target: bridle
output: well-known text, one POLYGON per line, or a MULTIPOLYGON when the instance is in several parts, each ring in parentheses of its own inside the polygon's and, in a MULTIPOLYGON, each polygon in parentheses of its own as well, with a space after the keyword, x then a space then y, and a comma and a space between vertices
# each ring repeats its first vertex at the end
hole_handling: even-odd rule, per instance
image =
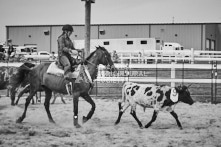
MULTIPOLYGON (((104 55, 104 57, 106 61, 107 65, 105 65, 107 68, 108 65, 111 66, 109 63, 108 59, 107 61, 107 56, 103 50, 101 50, 104 55)), ((88 60, 85 60, 86 62, 96 67, 96 69, 98 65, 96 65, 88 60)))

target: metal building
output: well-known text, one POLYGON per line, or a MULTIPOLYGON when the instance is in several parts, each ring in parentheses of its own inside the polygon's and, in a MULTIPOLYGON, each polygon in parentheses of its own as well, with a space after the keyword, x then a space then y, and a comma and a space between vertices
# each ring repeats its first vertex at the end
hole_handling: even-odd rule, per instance
MULTIPOLYGON (((91 24, 91 39, 104 39, 127 38, 157 38, 163 41, 168 42, 175 42, 179 43, 188 49, 193 48, 196 50, 221 50, 221 23, 164 23, 160 24, 91 24)), ((51 52, 57 52, 57 40, 58 36, 62 34, 62 25, 25 25, 23 26, 6 26, 6 35, 7 40, 11 39, 14 45, 37 45, 39 51, 44 50, 51 52)), ((84 25, 73 25, 74 31, 71 37, 72 40, 84 40, 84 25)))

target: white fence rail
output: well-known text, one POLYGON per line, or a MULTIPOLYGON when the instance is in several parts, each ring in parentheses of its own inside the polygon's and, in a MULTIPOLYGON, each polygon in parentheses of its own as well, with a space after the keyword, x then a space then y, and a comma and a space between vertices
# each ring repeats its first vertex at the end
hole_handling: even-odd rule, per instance
POLYGON ((221 64, 176 64, 173 62, 170 64, 143 64, 127 64, 129 65, 123 64, 115 64, 116 67, 120 69, 124 69, 126 71, 124 72, 129 72, 129 69, 140 70, 140 69, 150 71, 149 69, 170 69, 171 74, 170 78, 160 77, 150 77, 148 76, 140 77, 126 76, 130 74, 125 73, 127 74, 124 76, 119 76, 118 74, 107 76, 105 76, 105 70, 102 68, 106 68, 104 66, 100 66, 99 69, 98 76, 96 81, 103 82, 122 82, 127 81, 144 83, 149 82, 153 83, 154 82, 162 82, 171 83, 171 86, 174 87, 176 82, 177 83, 217 83, 221 83, 221 79, 218 79, 218 70, 221 70, 221 64), (214 76, 202 79, 189 79, 176 78, 176 69, 181 69, 185 71, 185 70, 190 69, 209 70, 214 76))
POLYGON ((221 51, 201 51, 192 49, 190 50, 147 50, 139 51, 135 50, 134 52, 120 51, 117 52, 121 63, 123 63, 126 61, 128 61, 130 63, 136 63, 134 62, 141 63, 146 63, 150 61, 155 62, 173 61, 177 62, 178 61, 182 61, 191 63, 195 63, 197 61, 210 61, 208 62, 215 61, 221 61, 221 51))

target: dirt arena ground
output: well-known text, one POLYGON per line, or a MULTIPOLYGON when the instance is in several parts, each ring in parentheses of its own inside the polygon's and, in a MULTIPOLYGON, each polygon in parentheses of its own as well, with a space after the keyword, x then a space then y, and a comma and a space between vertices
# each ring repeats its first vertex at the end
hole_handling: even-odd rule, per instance
MULTIPOLYGON (((30 104, 26 118, 22 124, 16 124, 15 120, 23 113, 25 99, 23 98, 18 106, 10 106, 10 100, 6 97, 0 97, 0 146, 3 147, 42 147, 46 146, 51 147, 63 147, 67 146, 92 147, 183 147, 217 147, 221 146, 221 104, 201 103, 197 102, 191 106, 181 103, 178 104, 175 109, 183 126, 183 131, 178 128, 174 119, 170 114, 164 112, 160 113, 157 119, 149 129, 140 129, 134 119, 130 114, 129 108, 123 116, 119 125, 115 126, 114 123, 118 115, 118 99, 94 99, 96 106, 96 110, 94 115, 91 120, 84 124, 81 123, 82 116, 87 114, 91 107, 88 103, 84 101, 80 98, 79 107, 79 116, 82 127, 77 129, 73 125, 73 108, 72 101, 66 99, 67 104, 63 104, 59 98, 54 105, 51 105, 52 116, 56 122, 56 125, 49 123, 43 104, 39 104, 32 105, 30 104)), ((145 113, 141 107, 137 107, 137 114, 144 126, 151 118, 153 109, 146 109, 145 113)))

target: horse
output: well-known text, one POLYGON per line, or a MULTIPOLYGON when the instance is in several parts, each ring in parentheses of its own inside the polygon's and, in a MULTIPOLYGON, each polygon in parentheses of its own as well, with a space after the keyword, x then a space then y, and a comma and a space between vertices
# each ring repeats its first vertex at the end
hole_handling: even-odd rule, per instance
MULTIPOLYGON (((26 99, 26 101, 24 111, 20 117, 16 120, 16 123, 22 123, 22 122, 26 116, 27 109, 32 98, 36 93, 40 87, 43 87, 45 92, 45 100, 44 104, 47 115, 50 123, 55 123, 50 112, 50 100, 52 96, 52 91, 59 92, 57 93, 67 94, 68 92, 65 86, 70 81, 65 80, 63 76, 58 77, 60 76, 49 74, 47 72, 48 67, 49 68, 50 63, 42 63, 38 65, 31 69, 24 65, 20 68, 16 81, 22 81, 25 77, 23 76, 28 75, 29 79, 30 87, 30 91, 29 95, 26 99)), ((80 128, 81 126, 78 122, 78 107, 79 97, 81 97, 86 101, 91 104, 91 109, 88 113, 87 116, 83 116, 82 121, 83 119, 83 123, 86 123, 93 116, 96 106, 93 100, 89 94, 89 92, 93 86, 91 83, 82 78, 84 80, 74 84, 71 89, 73 100, 74 113, 73 118, 73 124, 76 128, 80 128)), ((96 47, 96 50, 91 53, 84 61, 83 64, 88 67, 88 72, 90 76, 92 81, 97 78, 98 69, 98 65, 102 64, 102 65, 106 66, 109 72, 112 72, 117 71, 117 68, 115 67, 110 54, 104 47, 98 46, 100 47, 96 47)))
MULTIPOLYGON (((17 104, 20 97, 22 96, 21 93, 19 93, 18 98, 15 104, 14 100, 15 102, 15 96, 19 87, 22 88, 22 87, 27 88, 25 87, 29 84, 28 81, 27 74, 20 74, 22 71, 23 66, 25 66, 31 68, 35 67, 36 65, 32 63, 28 62, 23 63, 20 67, 17 68, 17 72, 10 77, 9 80, 9 85, 10 87, 9 92, 10 90, 11 105, 13 105, 17 104), (21 75, 25 77, 21 77, 21 78, 17 76, 20 76, 21 75), (18 79, 22 79, 23 80, 18 80, 18 79)), ((34 101, 32 98, 32 103, 33 105, 34 101)))

